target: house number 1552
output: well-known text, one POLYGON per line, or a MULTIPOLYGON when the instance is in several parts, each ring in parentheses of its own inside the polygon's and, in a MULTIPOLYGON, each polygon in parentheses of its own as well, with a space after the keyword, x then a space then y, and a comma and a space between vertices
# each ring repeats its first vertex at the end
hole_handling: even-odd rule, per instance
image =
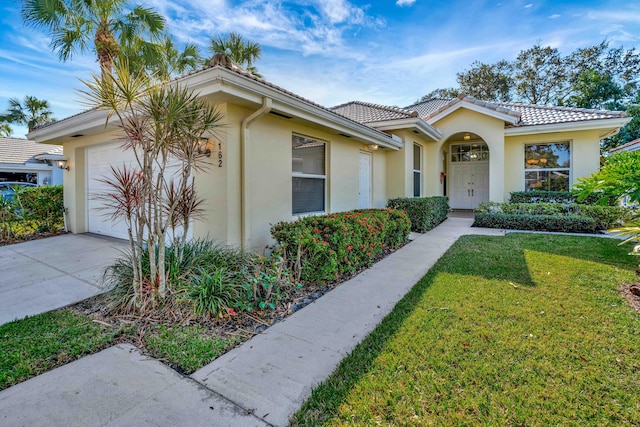
POLYGON ((220 142, 218 145, 218 155, 217 153, 218 161, 218 167, 221 168, 223 167, 223 157, 222 146, 220 142))

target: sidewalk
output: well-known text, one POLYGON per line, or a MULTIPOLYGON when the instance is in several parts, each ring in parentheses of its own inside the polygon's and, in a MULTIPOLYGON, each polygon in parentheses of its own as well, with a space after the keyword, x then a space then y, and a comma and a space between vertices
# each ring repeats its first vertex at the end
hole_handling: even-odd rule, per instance
POLYGON ((157 361, 144 359, 133 347, 120 345, 62 367, 0 392, 0 424, 8 426, 67 425, 194 425, 225 426, 229 425, 288 426, 289 418, 309 396, 314 387, 329 376, 344 356, 364 338, 462 234, 504 235, 504 231, 471 228, 472 218, 450 217, 447 221, 296 313, 199 370, 189 377, 183 377, 157 361))

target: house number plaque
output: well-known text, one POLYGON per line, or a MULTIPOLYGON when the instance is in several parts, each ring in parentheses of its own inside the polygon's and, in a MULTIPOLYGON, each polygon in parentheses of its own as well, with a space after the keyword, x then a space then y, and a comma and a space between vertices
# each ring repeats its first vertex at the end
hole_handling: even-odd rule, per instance
POLYGON ((222 145, 220 141, 218 144, 217 159, 218 167, 221 168, 223 167, 223 156, 222 145))

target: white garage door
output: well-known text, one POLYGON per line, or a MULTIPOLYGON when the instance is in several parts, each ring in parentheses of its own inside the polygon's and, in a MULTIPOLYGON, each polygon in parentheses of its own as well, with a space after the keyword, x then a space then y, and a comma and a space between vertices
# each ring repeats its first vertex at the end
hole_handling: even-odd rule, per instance
POLYGON ((110 143, 102 145, 88 148, 86 152, 87 178, 87 210, 88 232, 95 233, 124 239, 128 238, 127 228, 124 221, 115 221, 110 218, 110 211, 104 208, 104 202, 96 197, 112 190, 111 188, 99 180, 112 177, 111 165, 120 168, 124 165, 131 166, 133 157, 131 152, 126 152, 122 150, 119 143, 110 143))

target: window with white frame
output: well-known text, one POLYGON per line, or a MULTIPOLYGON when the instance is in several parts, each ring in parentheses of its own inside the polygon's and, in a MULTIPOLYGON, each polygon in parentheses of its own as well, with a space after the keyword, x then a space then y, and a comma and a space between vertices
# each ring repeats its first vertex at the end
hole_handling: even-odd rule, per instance
POLYGON ((326 147, 326 143, 312 138, 294 134, 292 137, 292 213, 295 215, 325 211, 326 173, 326 156, 325 151, 326 147))
POLYGON ((419 144, 414 144, 413 147, 413 197, 421 197, 422 170, 422 148, 419 144))
POLYGON ((570 187, 571 165, 571 145, 569 141, 564 142, 531 144, 525 144, 525 165, 525 190, 569 191, 570 187))

